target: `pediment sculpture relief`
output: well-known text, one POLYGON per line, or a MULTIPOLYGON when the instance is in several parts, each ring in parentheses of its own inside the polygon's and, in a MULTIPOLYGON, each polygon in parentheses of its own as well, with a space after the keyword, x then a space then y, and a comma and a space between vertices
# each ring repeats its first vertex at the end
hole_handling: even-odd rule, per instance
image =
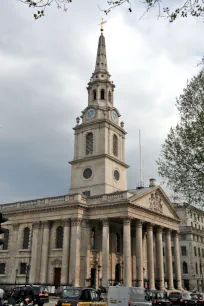
POLYGON ((163 214, 163 207, 162 200, 157 190, 156 192, 151 194, 151 196, 149 200, 150 204, 149 209, 155 212, 157 212, 163 214))

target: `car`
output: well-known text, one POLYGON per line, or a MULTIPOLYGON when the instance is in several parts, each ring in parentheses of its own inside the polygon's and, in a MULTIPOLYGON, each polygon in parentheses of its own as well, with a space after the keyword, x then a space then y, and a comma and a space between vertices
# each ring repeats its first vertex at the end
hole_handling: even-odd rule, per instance
POLYGON ((197 302, 197 306, 201 306, 204 305, 204 294, 202 293, 192 293, 191 296, 193 300, 194 298, 197 302))
POLYGON ((190 294, 191 293, 185 292, 178 292, 174 291, 176 292, 171 292, 168 297, 171 303, 171 305, 178 305, 182 306, 187 305, 185 306, 189 305, 194 306, 192 305, 197 305, 197 300, 193 299, 192 298, 190 294))
POLYGON ((86 303, 85 305, 88 306, 90 302, 90 306, 93 302, 95 306, 107 306, 107 303, 102 299, 101 299, 99 294, 96 289, 90 288, 70 287, 64 289, 63 290, 60 297, 56 302, 55 306, 77 306, 84 305, 84 303, 86 303))
POLYGON ((43 306, 45 302, 46 303, 49 303, 49 293, 46 287, 41 285, 40 286, 36 285, 20 285, 22 286, 17 286, 12 289, 10 293, 10 297, 14 298, 15 301, 18 301, 21 297, 26 295, 28 297, 35 302, 33 303, 36 304, 39 306, 43 306))
POLYGON ((152 306, 152 303, 149 296, 144 288, 133 287, 115 286, 110 286, 108 290, 108 306, 114 306, 118 305, 123 306, 136 306, 134 305, 141 306, 152 306))
POLYGON ((167 297, 167 293, 164 291, 154 290, 150 290, 149 293, 150 298, 152 302, 152 305, 156 305, 169 306, 171 305, 169 299, 167 297))

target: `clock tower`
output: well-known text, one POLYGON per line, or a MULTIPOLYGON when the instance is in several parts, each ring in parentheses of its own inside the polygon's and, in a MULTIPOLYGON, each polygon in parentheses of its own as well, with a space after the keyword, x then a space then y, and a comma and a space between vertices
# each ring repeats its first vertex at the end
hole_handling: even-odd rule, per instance
POLYGON ((71 172, 71 182, 70 193, 83 193, 88 196, 111 193, 118 191, 127 190, 127 170, 128 166, 125 162, 125 130, 123 129, 124 123, 119 121, 120 115, 118 110, 114 106, 114 91, 115 85, 110 79, 110 75, 108 71, 106 53, 105 38, 103 34, 103 29, 101 29, 101 34, 99 38, 98 46, 95 69, 89 82, 87 87, 88 93, 88 106, 82 112, 81 118, 76 118, 77 124, 74 128, 75 132, 75 138, 74 159, 70 163, 72 167, 71 172))

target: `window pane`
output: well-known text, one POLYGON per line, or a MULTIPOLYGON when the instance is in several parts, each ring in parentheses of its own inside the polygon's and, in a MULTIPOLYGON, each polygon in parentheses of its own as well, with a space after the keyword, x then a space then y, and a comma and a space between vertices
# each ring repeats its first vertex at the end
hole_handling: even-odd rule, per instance
POLYGON ((0 263, 0 274, 5 274, 5 263, 0 263))
POLYGON ((9 231, 7 228, 6 231, 4 234, 4 238, 2 239, 4 239, 3 250, 8 250, 9 235, 9 231))
POLYGON ((118 156, 118 139, 116 135, 113 135, 113 154, 116 156, 118 156))
POLYGON ((93 135, 92 133, 88 133, 86 136, 86 155, 92 154, 93 152, 93 135))
POLYGON ((56 248, 62 248, 63 246, 63 230, 62 226, 59 226, 56 231, 56 248))
POLYGON ((23 245, 23 249, 28 249, 29 247, 29 242, 30 230, 28 227, 24 229, 23 245))

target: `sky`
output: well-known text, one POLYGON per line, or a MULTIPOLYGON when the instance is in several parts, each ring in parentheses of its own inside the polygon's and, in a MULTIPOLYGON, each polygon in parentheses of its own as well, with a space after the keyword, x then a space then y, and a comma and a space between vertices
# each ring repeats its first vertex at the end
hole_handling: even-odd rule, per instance
POLYGON ((203 21, 195 18, 180 19, 170 24, 166 18, 157 18, 157 10, 153 10, 142 17, 144 6, 140 3, 132 0, 132 14, 126 5, 116 9, 106 17, 100 9, 108 7, 105 0, 73 0, 66 13, 57 9, 54 3, 46 12, 44 18, 33 20, 33 10, 16 0, 1 0, 0 35, 0 203, 6 203, 66 194, 69 190, 71 166, 67 163, 73 159, 74 133, 72 129, 76 123, 76 119, 89 102, 86 87, 94 69, 98 39, 100 32, 98 24, 103 16, 106 22, 104 31, 109 71, 116 86, 115 93, 115 106, 119 110, 127 132, 126 143, 126 162, 131 166, 128 170, 128 188, 135 188, 139 181, 139 130, 141 130, 143 175, 144 185, 148 186, 149 178, 154 177, 159 185, 163 181, 158 175, 156 162, 169 129, 179 121, 178 113, 175 105, 176 99, 182 92, 188 80, 198 73, 200 68, 197 64, 203 55, 204 41, 201 37, 203 33, 203 21))

